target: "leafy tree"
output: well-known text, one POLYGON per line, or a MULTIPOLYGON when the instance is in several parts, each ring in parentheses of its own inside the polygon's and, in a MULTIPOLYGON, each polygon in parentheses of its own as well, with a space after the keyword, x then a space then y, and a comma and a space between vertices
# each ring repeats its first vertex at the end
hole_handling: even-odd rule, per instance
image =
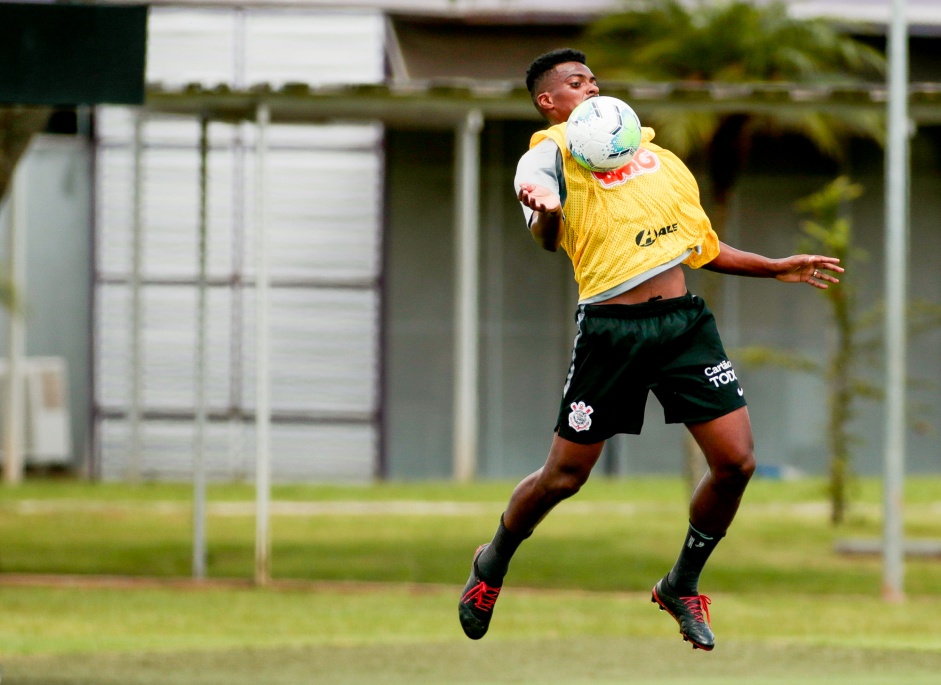
POLYGON ((801 247, 812 252, 822 252, 839 258, 847 271, 841 277, 840 285, 821 292, 828 301, 836 334, 836 342, 825 363, 821 364, 800 354, 761 347, 748 347, 737 351, 737 357, 747 366, 773 365, 799 371, 811 372, 826 379, 827 405, 827 439, 829 455, 829 492, 831 504, 831 521, 835 524, 842 523, 845 516, 853 437, 850 432, 850 423, 855 415, 857 399, 862 396, 873 397, 879 395, 875 386, 857 375, 858 358, 861 351, 859 336, 868 316, 860 314, 856 305, 857 293, 853 281, 854 265, 868 258, 864 252, 853 247, 852 222, 844 215, 847 205, 862 195, 863 188, 842 175, 819 191, 799 201, 796 208, 811 217, 801 225, 804 236, 801 247))
MULTIPOLYGON (((842 278, 841 287, 828 289, 822 293, 830 303, 837 334, 837 343, 827 365, 828 397, 827 435, 830 459, 829 470, 830 480, 831 518, 834 523, 842 523, 845 514, 847 480, 851 454, 849 425, 854 413, 854 401, 859 393, 854 391, 854 384, 858 323, 854 318, 856 293, 852 280, 853 263, 866 257, 852 246, 852 225, 848 218, 840 216, 841 207, 862 195, 862 186, 851 183, 847 177, 839 177, 822 190, 803 199, 797 206, 801 211, 810 214, 811 219, 804 222, 803 230, 811 242, 807 249, 818 246, 830 254, 839 258, 851 271, 842 278)), ((864 386, 860 383, 855 389, 862 390, 864 386)))
MULTIPOLYGON (((823 252, 839 258, 847 270, 841 277, 840 286, 821 291, 820 296, 828 301, 835 333, 835 342, 825 361, 820 363, 799 353, 756 346, 736 349, 736 357, 746 366, 776 366, 795 371, 812 373, 816 378, 824 378, 827 397, 827 444, 829 455, 829 490, 832 523, 838 525, 844 521, 848 502, 848 492, 852 471, 853 448, 856 442, 850 428, 860 400, 883 400, 881 386, 861 373, 861 369, 877 366, 883 345, 880 325, 884 319, 884 307, 877 303, 861 311, 853 273, 860 271, 853 267, 869 258, 865 252, 854 247, 852 226, 847 210, 850 203, 862 195, 863 188, 842 175, 819 191, 799 200, 796 209, 810 217, 802 223, 803 239, 799 249, 806 252, 823 252)), ((941 321, 941 305, 916 300, 909 305, 906 317, 910 336, 935 330, 941 321)))

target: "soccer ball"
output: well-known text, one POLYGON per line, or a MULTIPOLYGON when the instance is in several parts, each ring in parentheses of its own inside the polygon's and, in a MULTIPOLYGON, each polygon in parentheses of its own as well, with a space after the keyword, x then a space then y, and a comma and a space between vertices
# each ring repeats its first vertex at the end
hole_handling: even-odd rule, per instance
POLYGON ((628 164, 640 145, 641 139, 641 125, 637 116, 631 107, 617 98, 606 96, 597 96, 584 101, 574 109, 568 120, 565 134, 567 147, 576 161, 582 166, 593 171, 608 171, 620 168, 628 164))

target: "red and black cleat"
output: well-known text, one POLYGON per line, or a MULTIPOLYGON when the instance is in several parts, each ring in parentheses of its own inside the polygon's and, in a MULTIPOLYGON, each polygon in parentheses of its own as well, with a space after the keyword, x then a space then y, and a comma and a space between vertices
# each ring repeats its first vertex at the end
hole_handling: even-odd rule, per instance
POLYGON ((476 562, 482 550, 487 547, 489 543, 480 546, 475 553, 470 576, 463 590, 459 604, 459 617, 461 625, 466 635, 472 639, 480 639, 486 634, 492 616, 494 605, 499 595, 501 588, 491 586, 481 579, 477 573, 476 562))
POLYGON ((715 638, 710 626, 709 606, 712 602, 706 595, 680 596, 670 586, 665 576, 653 587, 651 601, 659 605, 661 611, 667 611, 678 623, 684 640, 691 642, 694 648, 709 651, 715 647, 715 638))

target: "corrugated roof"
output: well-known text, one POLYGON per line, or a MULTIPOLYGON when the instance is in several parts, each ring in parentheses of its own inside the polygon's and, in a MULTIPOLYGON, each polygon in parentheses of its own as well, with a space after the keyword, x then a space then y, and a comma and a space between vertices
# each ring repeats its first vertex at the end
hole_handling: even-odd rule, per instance
MULTIPOLYGON (((544 23, 549 17, 587 17, 614 11, 624 6, 621 0, 299 0, 288 2, 284 0, 252 0, 248 3, 235 0, 150 0, 151 5, 204 6, 237 6, 352 9, 368 9, 394 13, 465 17, 476 15, 483 17, 490 15, 505 20, 510 16, 524 17, 530 14, 536 22, 544 23)), ((892 0, 785 0, 798 16, 828 16, 849 20, 885 24, 891 16, 892 0)), ((913 27, 941 27, 941 0, 906 0, 908 20, 913 27)))
MULTIPOLYGON (((452 80, 432 82, 414 81, 402 84, 312 88, 301 83, 275 90, 263 85, 236 92, 226 86, 210 89, 197 85, 185 88, 165 88, 155 83, 148 87, 147 105, 151 110, 196 115, 204 112, 212 118, 228 120, 253 120, 259 102, 268 102, 273 121, 304 122, 339 120, 376 120, 395 125, 421 127, 450 126, 462 120, 470 109, 478 109, 488 119, 540 119, 532 105, 528 92, 515 81, 482 81, 452 80)), ((642 113, 647 108, 729 112, 736 111, 772 111, 806 109, 823 112, 838 112, 864 109, 885 110, 886 89, 883 84, 831 87, 779 83, 769 84, 663 83, 659 84, 605 84, 605 93, 626 100, 642 113)), ((915 121, 924 124, 941 124, 941 83, 915 83, 910 86, 910 114, 915 121)))
MULTIPOLYGON (((252 0, 245 2, 234 0, 151 0, 147 3, 156 6, 164 5, 183 6, 272 7, 302 9, 336 9, 345 10, 358 9, 400 13, 463 17, 471 15, 491 15, 505 17, 509 15, 530 15, 544 17, 550 15, 587 16, 612 11, 621 6, 620 0, 293 0, 252 0)), ((128 0, 111 0, 115 2, 125 2, 128 0)))

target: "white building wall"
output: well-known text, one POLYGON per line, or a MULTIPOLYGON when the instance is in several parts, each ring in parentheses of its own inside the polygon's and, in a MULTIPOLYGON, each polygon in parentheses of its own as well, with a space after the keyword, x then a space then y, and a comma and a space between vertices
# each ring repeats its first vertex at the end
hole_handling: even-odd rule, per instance
MULTIPOLYGON (((274 480, 363 480, 372 477, 378 460, 379 304, 383 132, 380 125, 335 123, 316 126, 273 125, 268 135, 268 198, 271 297, 272 467, 274 480)), ((199 192, 199 121, 165 117, 146 120, 143 127, 142 366, 143 407, 142 452, 134 462, 129 417, 133 373, 131 363, 134 112, 131 108, 101 108, 97 114, 95 359, 98 463, 101 477, 116 480, 134 472, 151 479, 187 478, 191 473, 195 425, 199 192)), ((288 83, 376 83, 383 79, 383 19, 376 12, 153 8, 149 20, 147 82, 178 86, 191 83, 239 88, 265 83, 275 88, 288 83)), ((214 479, 252 478, 254 459, 254 195, 255 125, 212 122, 209 127, 208 185, 208 364, 206 394, 211 422, 207 432, 207 469, 214 479)))

